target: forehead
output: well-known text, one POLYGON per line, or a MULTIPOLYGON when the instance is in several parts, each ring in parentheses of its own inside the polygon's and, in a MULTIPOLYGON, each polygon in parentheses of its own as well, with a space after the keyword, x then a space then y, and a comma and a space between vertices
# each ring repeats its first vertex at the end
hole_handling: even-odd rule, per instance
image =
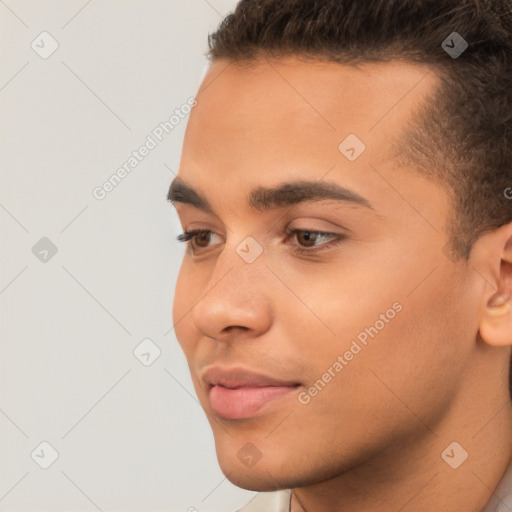
POLYGON ((397 107, 396 113, 407 112, 409 106, 430 88, 436 80, 435 74, 428 66, 399 61, 391 61, 383 63, 361 63, 354 65, 300 59, 296 57, 278 59, 261 59, 251 63, 237 63, 223 60, 213 63, 197 95, 198 102, 203 99, 203 107, 217 108, 211 102, 223 103, 226 114, 233 115, 238 112, 237 122, 243 121, 244 113, 258 114, 262 120, 270 114, 277 118, 281 110, 312 116, 311 123, 323 119, 325 126, 335 129, 342 129, 345 120, 351 123, 358 121, 354 128, 368 129, 392 108, 397 107))
POLYGON ((375 169, 382 172, 394 165, 390 148, 438 79, 428 67, 399 62, 361 64, 356 66, 289 58, 275 60, 261 60, 249 66, 218 60, 210 68, 196 96, 197 104, 190 116, 183 148, 180 177, 200 187, 205 194, 220 183, 233 185, 232 189, 242 191, 259 186, 272 186, 279 182, 306 179, 319 180, 328 177, 362 195, 379 194, 381 186, 376 180, 375 169), (364 150, 356 160, 350 161, 340 150, 340 144, 354 134, 364 146, 364 150))
POLYGON ((330 62, 306 61, 293 57, 283 59, 257 61, 249 66, 228 61, 218 61, 212 65, 197 95, 198 104, 191 113, 188 129, 188 138, 195 148, 213 153, 219 142, 229 138, 232 151, 224 153, 227 160, 231 153, 237 160, 241 156, 236 152, 242 147, 245 154, 258 152, 263 147, 268 151, 279 150, 280 154, 318 154, 337 155, 338 145, 348 134, 354 133, 368 145, 383 153, 381 146, 398 134, 413 112, 420 104, 436 80, 435 74, 427 67, 400 62, 366 63, 352 66, 330 62), (202 139, 198 142, 194 137, 199 130, 202 139))

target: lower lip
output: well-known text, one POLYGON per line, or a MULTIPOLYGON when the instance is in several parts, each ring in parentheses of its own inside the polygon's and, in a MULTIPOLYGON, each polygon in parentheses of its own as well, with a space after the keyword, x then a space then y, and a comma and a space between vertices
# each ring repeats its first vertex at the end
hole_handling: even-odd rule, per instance
POLYGON ((227 419, 242 419, 249 418, 255 415, 266 405, 277 400, 285 397, 297 389, 296 386, 247 387, 242 387, 234 389, 224 387, 219 385, 215 385, 210 389, 209 396, 211 405, 216 414, 227 419))

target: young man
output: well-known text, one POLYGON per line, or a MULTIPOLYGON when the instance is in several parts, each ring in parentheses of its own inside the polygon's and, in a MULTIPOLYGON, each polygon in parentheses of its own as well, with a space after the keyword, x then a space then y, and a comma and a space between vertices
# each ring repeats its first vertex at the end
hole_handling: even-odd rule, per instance
POLYGON ((212 64, 200 89, 187 128, 179 174, 168 191, 185 231, 179 238, 188 242, 176 288, 173 315, 176 335, 187 357, 195 389, 212 427, 220 466, 229 480, 242 488, 260 491, 243 512, 487 512, 512 510, 512 415, 508 382, 512 325, 512 5, 509 0, 242 0, 209 39, 212 64))

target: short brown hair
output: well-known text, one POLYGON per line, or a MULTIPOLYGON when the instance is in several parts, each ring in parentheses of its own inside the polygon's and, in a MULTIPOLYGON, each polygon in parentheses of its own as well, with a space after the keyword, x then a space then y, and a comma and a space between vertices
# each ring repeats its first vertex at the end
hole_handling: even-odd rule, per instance
MULTIPOLYGON (((456 258, 469 258, 474 242, 482 235, 512 221, 512 196, 505 193, 512 188, 512 0, 240 0, 235 10, 222 21, 217 31, 209 35, 209 57, 212 61, 226 59, 236 63, 248 63, 260 57, 273 58, 292 56, 343 63, 380 62, 395 60, 426 64, 438 74, 441 85, 412 118, 392 150, 399 161, 417 168, 428 176, 446 183, 451 194, 454 212, 449 224, 449 254, 456 258), (450 56, 441 44, 456 31, 469 45, 458 57, 450 56)), ((512 372, 509 372, 509 387, 512 394, 512 372)))

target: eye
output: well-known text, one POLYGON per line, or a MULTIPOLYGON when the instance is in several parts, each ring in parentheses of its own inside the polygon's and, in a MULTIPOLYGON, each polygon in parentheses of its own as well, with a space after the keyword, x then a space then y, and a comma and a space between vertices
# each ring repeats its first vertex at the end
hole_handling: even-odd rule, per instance
POLYGON ((204 249, 208 247, 208 243, 212 235, 216 235, 210 230, 195 230, 187 231, 186 229, 183 233, 177 236, 177 240, 181 242, 191 242, 190 245, 194 254, 195 254, 196 249, 204 249))
MULTIPOLYGON (((294 252, 298 254, 316 253, 328 249, 332 246, 339 244, 346 236, 341 234, 304 229, 294 229, 286 231, 289 239, 292 235, 299 243, 292 243, 294 252), (328 239, 331 241, 318 245, 317 241, 328 239)), ((181 234, 177 236, 177 240, 181 242, 189 242, 194 255, 198 249, 207 249, 212 236, 216 234, 210 230, 204 230, 186 230, 181 234)))
POLYGON ((337 245, 347 236, 341 234, 304 229, 294 229, 287 231, 287 235, 293 235, 299 243, 294 245, 294 251, 299 254, 317 253, 330 248, 335 245, 337 245), (315 242, 327 239, 331 241, 319 244, 315 242))
POLYGON ((314 242, 324 235, 328 235, 327 233, 310 231, 308 230, 300 230, 296 229, 291 231, 291 234, 294 234, 301 245, 308 247, 316 246, 314 242))

